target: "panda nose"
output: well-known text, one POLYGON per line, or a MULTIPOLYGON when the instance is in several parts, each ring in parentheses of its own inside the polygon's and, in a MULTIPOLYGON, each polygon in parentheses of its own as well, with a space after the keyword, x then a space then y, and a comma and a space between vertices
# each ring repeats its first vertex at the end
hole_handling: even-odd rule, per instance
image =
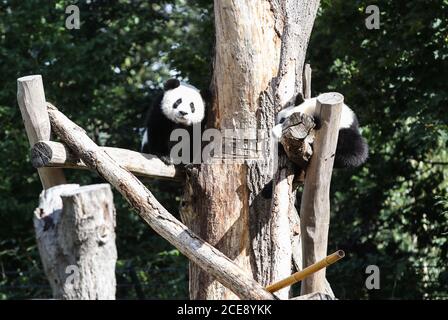
POLYGON ((187 115, 188 113, 184 111, 179 111, 179 115, 180 114, 183 116, 187 115))

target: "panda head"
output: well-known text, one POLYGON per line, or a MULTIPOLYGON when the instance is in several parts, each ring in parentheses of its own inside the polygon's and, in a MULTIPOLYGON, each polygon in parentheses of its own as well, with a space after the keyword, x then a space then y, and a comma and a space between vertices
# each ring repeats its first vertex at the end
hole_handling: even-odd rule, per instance
POLYGON ((167 118, 176 123, 188 126, 199 123, 203 120, 205 111, 204 101, 199 90, 191 85, 181 82, 176 79, 170 79, 164 83, 164 94, 161 103, 161 109, 163 113, 167 118))

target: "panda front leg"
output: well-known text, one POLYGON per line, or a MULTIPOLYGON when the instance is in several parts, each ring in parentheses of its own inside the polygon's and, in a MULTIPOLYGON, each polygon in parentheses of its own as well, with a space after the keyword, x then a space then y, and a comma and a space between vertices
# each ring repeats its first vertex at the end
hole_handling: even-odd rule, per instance
POLYGON ((172 165, 174 162, 170 155, 170 150, 169 140, 169 135, 167 135, 163 132, 158 131, 158 135, 153 131, 148 128, 148 132, 149 132, 147 136, 148 142, 146 146, 145 152, 158 157, 159 159, 167 165, 172 165))

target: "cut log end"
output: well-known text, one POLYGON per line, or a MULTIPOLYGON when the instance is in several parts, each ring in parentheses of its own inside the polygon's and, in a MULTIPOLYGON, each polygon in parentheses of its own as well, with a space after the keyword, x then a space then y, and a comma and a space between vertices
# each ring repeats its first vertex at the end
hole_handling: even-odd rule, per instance
POLYGON ((39 168, 47 166, 51 161, 52 157, 52 151, 51 147, 44 143, 36 143, 31 150, 31 161, 34 168, 39 168))
POLYGON ((335 105, 343 102, 344 98, 345 97, 341 94, 336 92, 327 92, 329 93, 324 93, 318 96, 317 100, 323 105, 335 105))
POLYGON ((301 168, 305 169, 312 154, 312 144, 314 140, 314 130, 315 124, 312 117, 308 115, 300 113, 293 113, 286 121, 283 126, 283 130, 281 143, 289 159, 301 168))
POLYGON ((73 189, 65 191, 61 193, 61 197, 71 197, 84 193, 95 192, 103 190, 107 191, 106 192, 111 189, 110 184, 106 183, 100 183, 102 184, 87 185, 83 186, 73 189))
POLYGON ((22 82, 28 82, 33 81, 37 79, 40 80, 42 79, 41 75, 30 75, 22 77, 21 77, 16 80, 21 83, 22 82))

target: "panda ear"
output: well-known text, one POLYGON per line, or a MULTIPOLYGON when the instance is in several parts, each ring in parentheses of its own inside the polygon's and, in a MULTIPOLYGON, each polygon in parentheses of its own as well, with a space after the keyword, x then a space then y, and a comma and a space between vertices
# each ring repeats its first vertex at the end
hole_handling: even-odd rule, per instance
POLYGON ((303 94, 300 92, 299 92, 296 97, 295 101, 294 106, 297 106, 301 104, 305 101, 303 94))
POLYGON ((174 89, 180 86, 180 81, 177 79, 168 79, 164 84, 164 89, 165 91, 174 89))

